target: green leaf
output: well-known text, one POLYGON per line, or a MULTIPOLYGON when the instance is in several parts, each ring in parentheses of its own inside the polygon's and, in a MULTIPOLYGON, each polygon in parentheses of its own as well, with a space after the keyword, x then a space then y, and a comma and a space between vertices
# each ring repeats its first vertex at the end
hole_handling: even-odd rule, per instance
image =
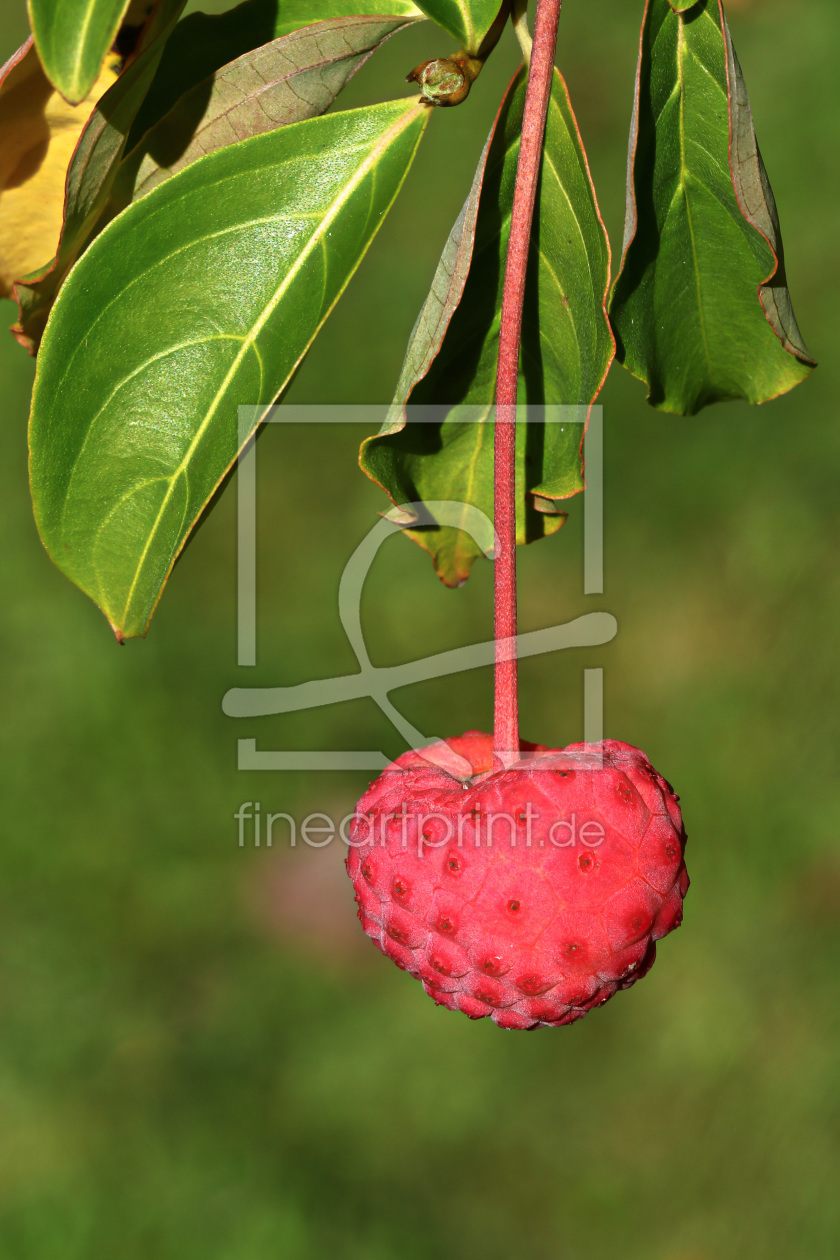
POLYGON ((421 0, 420 7, 426 15, 442 27, 457 40, 466 51, 473 54, 478 52, 485 37, 500 11, 500 0, 421 0))
POLYGON ((384 40, 407 24, 403 17, 352 16, 316 23, 247 52, 190 89, 123 160, 112 198, 112 211, 120 210, 198 158, 241 139, 325 113, 344 86, 384 40))
MULTIPOLYGON (((494 400, 502 288, 525 89, 525 74, 521 70, 509 89, 476 174, 471 193, 447 242, 428 298, 412 334, 393 406, 381 433, 364 441, 359 459, 363 470, 386 490, 395 504, 455 500, 493 515, 493 425, 489 418, 494 400), (405 407, 441 407, 444 419, 434 423, 410 419, 405 407)), ((614 347, 605 311, 610 269, 609 247, 565 83, 555 71, 532 239, 525 303, 519 389, 519 403, 575 405, 586 413, 598 394, 612 360, 614 347)), ((580 454, 583 425, 534 422, 518 424, 517 537, 521 544, 557 531, 566 518, 557 503, 583 489, 580 454)), ((462 585, 481 549, 465 530, 437 526, 428 510, 422 517, 403 516, 406 532, 431 553, 438 573, 447 585, 462 585)))
POLYGON ((178 553, 240 449, 237 406, 242 403, 269 405, 283 390, 367 249, 402 184, 430 114, 414 98, 328 115, 252 138, 204 157, 137 202, 105 229, 73 270, 56 301, 39 356, 30 424, 31 480, 36 519, 45 545, 57 565, 101 606, 120 639, 144 633, 178 553))
POLYGON ((53 302, 69 270, 104 223, 102 219, 132 123, 154 76, 168 37, 186 0, 162 0, 142 33, 135 58, 98 102, 79 140, 67 173, 63 222, 56 257, 16 285, 15 294, 19 307, 19 320, 12 330, 19 341, 33 352, 37 349, 53 302))
POLYGON ((123 14, 128 6, 128 0, 28 0, 31 26, 41 62, 49 79, 71 104, 78 104, 87 96, 99 75, 105 57, 115 40, 123 14))
POLYGON ((610 307, 621 362, 649 386, 648 402, 664 411, 691 415, 710 402, 742 398, 758 404, 788 391, 808 375, 815 365, 799 333, 787 289, 782 242, 776 207, 757 144, 747 94, 719 0, 701 0, 679 16, 666 0, 648 0, 644 19, 630 151, 630 173, 624 255, 610 307))

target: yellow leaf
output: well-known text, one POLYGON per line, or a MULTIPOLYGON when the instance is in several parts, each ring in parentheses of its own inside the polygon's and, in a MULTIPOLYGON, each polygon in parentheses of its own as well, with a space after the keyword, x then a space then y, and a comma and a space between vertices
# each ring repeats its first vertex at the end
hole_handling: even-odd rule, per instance
POLYGON ((30 39, 7 64, 0 86, 0 297, 11 297, 12 283, 47 263, 56 253, 62 224, 66 175, 77 141, 98 100, 116 79, 121 60, 111 54, 87 98, 73 107, 49 83, 30 39))

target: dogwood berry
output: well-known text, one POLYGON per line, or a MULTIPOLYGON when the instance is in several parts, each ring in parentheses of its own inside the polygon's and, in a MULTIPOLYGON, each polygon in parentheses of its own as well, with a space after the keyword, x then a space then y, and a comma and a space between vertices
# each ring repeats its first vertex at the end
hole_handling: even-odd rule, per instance
POLYGON ((492 736, 473 732, 397 758, 360 799, 350 828, 347 864, 363 928, 384 953, 418 980, 435 1002, 474 1018, 489 1016, 501 1027, 522 1029, 571 1023, 645 975, 655 959, 656 942, 680 924, 688 879, 683 857, 685 837, 677 796, 641 751, 619 741, 572 745, 562 751, 524 744, 520 760, 507 768, 494 767, 492 736))

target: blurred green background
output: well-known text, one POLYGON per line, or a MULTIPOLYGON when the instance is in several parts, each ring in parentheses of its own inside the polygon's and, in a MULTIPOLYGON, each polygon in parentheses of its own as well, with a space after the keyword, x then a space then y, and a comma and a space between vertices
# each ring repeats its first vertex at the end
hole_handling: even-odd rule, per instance
MULTIPOLYGON (((616 614, 621 632, 609 647, 526 661, 522 668, 522 734, 557 746, 582 736, 582 668, 604 666, 608 734, 640 745, 683 795, 692 881, 683 929, 665 942, 650 977, 573 1028, 513 1035, 434 1007, 418 985, 381 957, 359 930, 339 848, 238 848, 234 813, 241 801, 260 800, 264 810, 348 812, 369 775, 238 774, 236 736, 279 748, 403 748, 372 701, 240 724, 221 715, 220 699, 229 685, 290 683, 356 669, 335 609, 340 572, 384 502, 355 466, 360 431, 272 428, 260 443, 259 668, 235 667, 235 502, 229 491, 183 557, 146 640, 118 648, 98 611, 49 564, 27 505, 25 425, 34 363, 8 338, 0 341, 2 746, 0 894, 0 1255, 5 1260, 274 1260, 411 1260, 443 1255, 591 1260, 832 1260, 840 1254, 838 1000, 840 902, 837 623, 840 606, 837 243, 840 12, 835 0, 740 0, 730 18, 782 217, 794 303, 820 371, 796 393, 761 410, 730 404, 682 421, 646 409, 641 386, 616 370, 606 392, 606 595, 582 597, 581 502, 560 534, 521 555, 521 625, 535 629, 598 607, 616 614)), ((463 109, 438 112, 403 195, 293 386, 294 401, 383 402, 390 396, 411 326, 516 56, 508 37, 463 109)), ((558 59, 569 79, 615 250, 620 245, 626 136, 642 0, 566 0, 558 59)), ((489 636, 492 567, 482 563, 464 590, 445 591, 418 547, 395 538, 382 550, 365 591, 364 621, 374 661, 391 664, 489 636)), ((401 691, 394 699, 420 730, 439 735, 491 724, 491 674, 483 671, 401 691)), ((396 37, 351 86, 347 104, 402 93, 404 72, 450 45, 431 28, 396 37)), ((3 59, 26 33, 21 0, 0 0, 3 59)))

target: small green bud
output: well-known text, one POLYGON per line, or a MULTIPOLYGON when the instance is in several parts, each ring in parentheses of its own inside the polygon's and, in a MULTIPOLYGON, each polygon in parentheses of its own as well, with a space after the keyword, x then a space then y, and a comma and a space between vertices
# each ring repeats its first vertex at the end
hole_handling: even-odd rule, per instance
POLYGON ((420 87, 423 99, 430 105, 441 106, 454 106, 464 102, 481 65, 462 52, 452 57, 434 59, 417 66, 407 77, 407 81, 417 83, 420 87))

